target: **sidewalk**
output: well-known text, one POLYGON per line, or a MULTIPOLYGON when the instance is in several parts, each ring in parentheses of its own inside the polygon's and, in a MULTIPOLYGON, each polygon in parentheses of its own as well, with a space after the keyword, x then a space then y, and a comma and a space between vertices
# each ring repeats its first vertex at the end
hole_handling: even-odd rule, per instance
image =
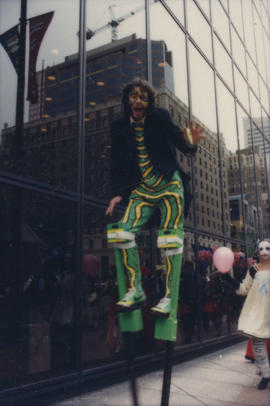
MULTIPOLYGON (((244 356, 247 342, 245 341, 238 344, 198 358, 180 364, 173 367, 170 399, 169 406, 270 406, 270 386, 265 390, 258 390, 256 387, 261 378, 256 375, 256 366, 249 361, 245 360, 244 356)), ((133 406, 133 402, 129 389, 129 381, 87 394, 57 402, 50 403, 50 406, 133 406)), ((157 371, 141 377, 137 378, 137 385, 139 400, 139 406, 160 406, 163 372, 157 371)))

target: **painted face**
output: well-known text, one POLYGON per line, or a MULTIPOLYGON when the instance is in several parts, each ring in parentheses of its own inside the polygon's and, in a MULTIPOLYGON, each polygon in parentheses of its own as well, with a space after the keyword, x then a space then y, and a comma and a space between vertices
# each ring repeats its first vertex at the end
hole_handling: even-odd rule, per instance
POLYGON ((143 119, 145 117, 148 106, 149 105, 148 96, 147 92, 138 86, 134 86, 130 92, 129 95, 129 104, 131 111, 132 116, 135 121, 139 121, 143 119))
POLYGON ((258 249, 258 253, 260 258, 265 259, 270 259, 270 242, 268 241, 261 241, 259 244, 258 249))

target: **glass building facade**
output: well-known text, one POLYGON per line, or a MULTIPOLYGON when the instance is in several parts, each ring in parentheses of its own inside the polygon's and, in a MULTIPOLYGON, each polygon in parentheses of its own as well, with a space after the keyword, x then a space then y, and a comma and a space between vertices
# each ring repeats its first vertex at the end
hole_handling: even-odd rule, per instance
MULTIPOLYGON (((64 383, 76 384, 122 373, 125 363, 124 338, 120 331, 115 306, 117 299, 114 256, 106 241, 106 208, 111 197, 110 176, 110 124, 122 114, 121 93, 123 86, 134 77, 146 78, 155 87, 158 106, 168 109, 176 124, 183 128, 192 120, 203 127, 207 136, 201 143, 194 159, 178 153, 178 159, 190 175, 193 195, 192 207, 185 223, 184 260, 180 282, 178 335, 175 347, 175 356, 196 352, 200 348, 235 339, 238 315, 243 301, 225 290, 211 258, 216 247, 226 245, 235 252, 234 276, 240 280, 244 276, 257 239, 270 235, 269 187, 270 165, 269 147, 270 141, 270 3, 266 0, 142 0, 133 1, 109 0, 0 0, 0 11, 0 315, 0 399, 34 393, 40 388, 45 391, 64 383)), ((137 334, 135 349, 138 365, 155 366, 164 352, 164 343, 153 339, 154 322, 149 310, 164 288, 163 262, 156 246, 156 228, 147 227, 138 238, 144 286, 148 304, 143 311, 144 330, 137 334)), ((124 209, 119 206, 112 220, 118 221, 124 209)))

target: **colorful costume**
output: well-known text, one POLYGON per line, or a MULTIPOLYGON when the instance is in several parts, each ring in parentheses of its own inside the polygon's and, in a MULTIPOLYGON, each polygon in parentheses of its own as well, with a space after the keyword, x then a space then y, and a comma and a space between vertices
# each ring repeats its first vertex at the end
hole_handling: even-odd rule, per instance
POLYGON ((118 306, 123 310, 133 310, 142 306, 145 301, 145 295, 141 287, 141 277, 138 253, 135 240, 135 236, 153 215, 156 209, 160 211, 161 219, 157 242, 158 247, 164 250, 166 261, 166 290, 164 298, 151 310, 157 314, 170 316, 176 319, 176 315, 183 246, 184 200, 187 214, 190 198, 187 188, 187 176, 177 162, 175 154, 175 144, 183 153, 190 154, 196 152, 196 147, 187 145, 182 132, 172 121, 167 111, 160 109, 155 109, 150 115, 146 117, 145 124, 141 123, 130 124, 129 117, 124 117, 116 121, 112 127, 112 182, 114 194, 122 196, 125 200, 129 198, 127 207, 124 215, 120 222, 110 226, 108 230, 108 241, 114 244, 116 257, 116 266, 125 269, 129 278, 129 289, 120 299, 118 306))
MULTIPOLYGON (((248 270, 244 279, 241 283, 232 278, 227 274, 222 276, 235 290, 236 294, 244 296, 247 296, 241 311, 238 323, 238 331, 242 334, 252 338, 253 349, 259 374, 263 377, 257 388, 260 389, 265 389, 270 379, 270 366, 266 346, 266 339, 270 339, 270 319, 269 315, 270 303, 270 270, 258 270, 257 265, 248 270)), ((268 241, 269 247, 270 252, 270 244, 268 241)), ((261 244, 265 241, 261 241, 261 244)))
POLYGON ((256 359, 256 363, 260 372, 264 378, 270 378, 270 367, 266 349, 265 340, 270 338, 270 319, 269 315, 270 303, 270 270, 258 271, 254 268, 251 268, 247 273, 245 278, 236 291, 237 294, 247 296, 240 315, 238 323, 238 331, 244 334, 252 337, 253 349, 256 359))

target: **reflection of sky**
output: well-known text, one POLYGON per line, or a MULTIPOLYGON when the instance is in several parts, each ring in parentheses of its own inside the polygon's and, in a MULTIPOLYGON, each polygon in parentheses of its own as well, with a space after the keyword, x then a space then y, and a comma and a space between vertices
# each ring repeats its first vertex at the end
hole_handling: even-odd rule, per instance
MULTIPOLYGON (((28 0, 28 18, 54 10, 55 14, 41 45, 37 62, 37 70, 40 70, 44 59, 45 67, 62 62, 66 56, 77 52, 78 46, 79 0, 53 0, 45 2, 41 0, 28 0)), ((150 16, 151 38, 155 40, 163 40, 173 55, 174 81, 176 96, 188 105, 185 53, 185 38, 182 32, 159 3, 150 5, 150 16)), ((126 15, 132 10, 137 10, 134 16, 128 18, 118 26, 118 36, 121 38, 136 32, 137 36, 145 38, 144 0, 129 1, 123 0, 88 0, 87 7, 87 27, 94 30, 106 25, 111 19, 109 6, 114 4, 113 11, 116 18, 126 15)), ((192 113, 212 131, 216 132, 214 93, 214 78, 212 72, 197 51, 191 47, 190 55, 191 75, 191 92, 193 107, 192 113)), ((2 47, 0 45, 0 85, 1 89, 0 108, 0 130, 6 120, 12 126, 15 120, 16 80, 15 71, 2 47)), ((231 150, 237 149, 233 99, 222 83, 218 82, 218 107, 220 131, 224 136, 227 147, 231 150)), ((210 35, 209 28, 204 19, 197 10, 194 3, 188 2, 187 13, 189 20, 189 29, 192 37, 202 49, 208 59, 212 60, 210 35)), ((0 0, 0 20, 1 34, 19 22, 20 0, 0 0)), ((213 12, 214 28, 228 47, 230 46, 228 24, 225 14, 218 1, 213 0, 213 12)), ((215 36, 216 65, 218 70, 232 89, 232 80, 230 58, 215 36)), ((95 48, 111 41, 111 28, 106 28, 95 35, 87 44, 87 50, 95 48)), ((247 109, 248 105, 247 87, 239 72, 236 72, 236 94, 247 109)), ((244 71, 245 65, 243 61, 243 46, 234 31, 232 37, 233 50, 240 68, 244 71)), ((233 21, 243 37, 242 27, 239 23, 240 9, 240 0, 235 0, 230 3, 233 21)), ((249 80, 254 90, 258 93, 258 80, 253 63, 248 57, 249 80)), ((175 0, 166 0, 183 23, 182 3, 175 0)), ((245 31, 252 57, 255 58, 253 34, 251 29, 245 31)), ((259 116, 258 103, 253 95, 251 98, 252 114, 259 116)), ((245 19, 250 25, 251 21, 251 10, 248 1, 245 7, 245 19)), ((258 58, 260 65, 264 67, 262 54, 263 48, 262 41, 258 48, 258 58)), ((243 138, 242 117, 238 117, 241 139, 243 138)), ((203 10, 208 14, 205 0, 199 0, 203 10)), ((256 33, 262 35, 262 30, 256 19, 256 33)), ((266 105, 267 99, 267 91, 263 85, 263 95, 266 105)), ((266 80, 266 70, 262 68, 263 76, 266 80)), ((24 110, 29 110, 27 101, 24 110)), ((244 114, 240 108, 239 113, 244 114)))

